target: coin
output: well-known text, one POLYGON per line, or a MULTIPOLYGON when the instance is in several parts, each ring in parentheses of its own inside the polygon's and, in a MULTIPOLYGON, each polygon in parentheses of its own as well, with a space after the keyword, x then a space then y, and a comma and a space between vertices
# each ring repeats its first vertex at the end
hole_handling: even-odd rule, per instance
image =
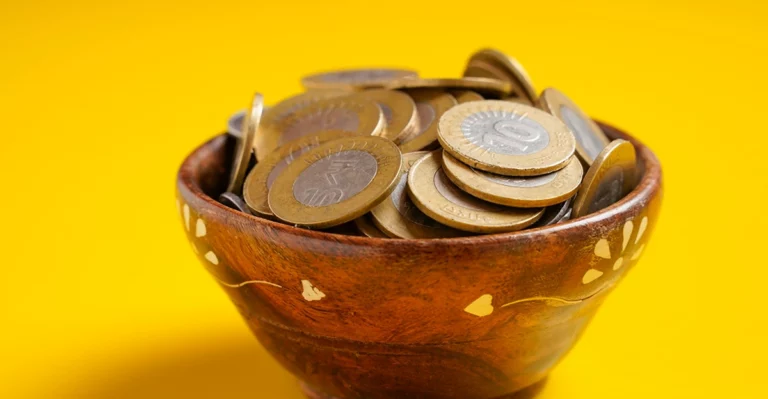
POLYGON ((437 130, 440 117, 448 110, 457 104, 456 99, 448 93, 441 90, 431 89, 408 90, 408 94, 414 99, 416 106, 419 120, 418 124, 419 130, 404 138, 398 143, 403 153, 417 151, 437 144, 437 130))
POLYGON ((426 89, 430 88, 439 89, 467 89, 475 91, 487 97, 500 98, 508 96, 512 93, 512 85, 506 82, 496 79, 473 77, 466 77, 462 78, 445 78, 429 79, 417 78, 403 79, 391 82, 386 88, 403 90, 408 89, 426 89))
POLYGON ((227 122, 227 133, 235 137, 242 137, 242 128, 244 117, 245 119, 246 110, 240 110, 230 116, 227 122))
POLYGON ((563 222, 569 219, 571 214, 571 206, 573 199, 571 197, 566 201, 546 208, 542 217, 535 223, 533 227, 540 227, 547 226, 563 222))
POLYGON ((247 214, 251 214, 243 199, 235 194, 230 192, 223 192, 219 197, 219 202, 228 207, 239 211, 247 214))
POLYGON ((444 171, 451 181, 464 191, 481 199, 498 204, 524 208, 536 208, 548 206, 560 203, 573 196, 578 189, 582 179, 583 171, 580 161, 573 156, 566 166, 560 170, 539 176, 521 177, 505 176, 479 170, 470 167, 460 162, 448 154, 444 154, 442 159, 444 171))
POLYGON ((561 169, 567 164, 575 150, 575 139, 567 127, 555 117, 538 109, 524 105, 501 100, 488 100, 461 104, 450 109, 440 119, 438 133, 440 143, 446 151, 464 163, 481 170, 509 176, 530 176, 543 174, 561 169))
POLYGON ((374 68, 376 69, 354 69, 320 73, 304 77, 301 81, 302 85, 308 89, 329 89, 360 90, 368 88, 378 88, 383 87, 392 81, 406 78, 415 78, 419 75, 414 71, 401 69, 374 68))
POLYGON ((377 227, 373 224, 371 214, 366 214, 362 216, 357 218, 353 221, 359 232, 368 237, 375 238, 391 238, 383 232, 377 227))
POLYGON ((409 198, 407 192, 407 179, 408 171, 413 164, 421 158, 428 156, 430 152, 422 151, 403 154, 403 161, 404 165, 398 182, 395 188, 388 198, 371 210, 372 220, 379 229, 391 237, 416 239, 417 238, 431 238, 454 237, 466 235, 466 233, 441 224, 431 219, 418 209, 409 198))
POLYGON ((459 104, 472 101, 481 101, 485 99, 479 94, 473 91, 469 90, 450 90, 449 93, 456 99, 459 104))
POLYGON ((573 217, 578 218, 601 210, 617 202, 634 189, 636 182, 636 155, 634 147, 630 142, 619 139, 613 141, 600 152, 587 172, 573 204, 573 217))
POLYGON ((325 131, 317 134, 301 137, 280 147, 268 155, 255 165, 245 180, 243 194, 246 204, 253 214, 269 217, 273 215, 268 204, 268 194, 274 181, 286 168, 290 164, 306 152, 319 145, 338 138, 356 136, 354 133, 339 131, 325 131))
POLYGON ((543 91, 539 101, 540 108, 554 115, 564 122, 570 129, 573 133, 576 139, 576 146, 577 154, 582 161, 587 165, 591 165, 595 158, 609 142, 609 140, 598 125, 564 94, 558 90, 553 88, 548 88, 543 91))
POLYGON ((353 98, 361 98, 375 102, 381 109, 386 121, 386 127, 379 135, 395 142, 416 132, 418 128, 418 115, 415 102, 412 98, 403 92, 383 89, 376 89, 374 90, 368 90, 358 93, 352 95, 353 98))
POLYGON ((526 97, 522 97, 514 96, 515 95, 503 98, 504 101, 508 101, 525 105, 532 106, 537 106, 533 103, 532 103, 530 99, 526 97))
POLYGON ((363 215, 387 197, 394 187, 402 167, 402 159, 400 151, 394 143, 384 138, 374 136, 362 137, 354 136, 331 141, 314 148, 286 167, 285 171, 278 176, 270 189, 268 198, 269 206, 275 216, 284 221, 296 225, 315 228, 326 228, 341 224, 363 215))
POLYGON ((242 130, 242 137, 237 138, 235 149, 234 158, 227 189, 226 191, 233 192, 242 192, 242 185, 250 162, 254 139, 259 128, 263 107, 263 96, 257 92, 253 98, 248 113, 243 121, 242 130))
POLYGON ((482 49, 473 54, 470 58, 464 73, 465 78, 475 76, 499 79, 510 83, 515 93, 522 97, 526 97, 534 104, 537 97, 537 93, 527 72, 518 61, 513 58, 508 56, 497 50, 491 49, 482 49))
POLYGON ((515 231, 526 227, 536 222, 543 215, 544 209, 524 209, 504 207, 478 199, 462 191, 452 183, 443 171, 441 164, 441 156, 442 150, 437 150, 420 159, 413 164, 408 175, 407 185, 410 198, 418 208, 428 216, 441 223, 461 230, 478 233, 491 233, 515 231))

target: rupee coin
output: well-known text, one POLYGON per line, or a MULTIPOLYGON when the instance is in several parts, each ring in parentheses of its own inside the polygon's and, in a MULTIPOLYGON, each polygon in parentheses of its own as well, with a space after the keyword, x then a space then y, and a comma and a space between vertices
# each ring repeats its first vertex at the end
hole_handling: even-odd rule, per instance
POLYGON ((450 90, 449 93, 456 99, 459 104, 472 101, 482 101, 485 99, 481 95, 473 91, 469 90, 450 90))
POLYGON ((538 109, 524 105, 501 100, 488 100, 460 104, 450 109, 440 119, 438 133, 439 142, 448 153, 473 168, 508 176, 535 176, 559 170, 566 166, 575 150, 575 139, 569 129, 557 118, 538 109))
POLYGON ((464 191, 478 198, 498 204, 523 208, 539 208, 560 203, 573 196, 578 189, 582 179, 583 171, 580 161, 573 156, 565 167, 557 171, 538 176, 520 177, 499 175, 475 169, 462 163, 455 158, 448 154, 443 154, 442 160, 444 171, 451 181, 464 191))
POLYGON ((418 124, 419 120, 415 102, 410 96, 403 92, 383 89, 365 90, 350 96, 354 98, 359 98, 375 102, 381 109, 385 119, 386 125, 384 129, 379 135, 395 142, 416 132, 418 128, 418 124))
POLYGON ((633 145, 627 141, 619 139, 610 143, 597 156, 585 175, 582 185, 577 194, 573 206, 573 217, 578 218, 601 210, 619 201, 634 189, 636 182, 636 153, 633 145))
POLYGON ((362 216, 357 218, 353 221, 355 225, 360 233, 367 237, 376 238, 391 238, 380 230, 372 221, 372 217, 369 213, 362 216))
POLYGON ((302 85, 308 89, 338 89, 351 91, 383 87, 393 81, 401 79, 415 78, 419 75, 414 71, 402 69, 372 68, 370 69, 355 69, 335 71, 316 74, 304 77, 301 81, 302 85))
POLYGON ((259 129, 263 108, 263 96, 257 92, 253 98, 248 112, 245 118, 241 129, 242 133, 242 137, 237 138, 234 155, 233 163, 228 184, 227 191, 235 193, 242 192, 243 182, 245 178, 253 150, 254 139, 259 129))
POLYGON ((440 117, 447 111, 457 104, 456 99, 445 91, 433 89, 410 90, 408 93, 414 100, 416 105, 418 118, 418 130, 400 140, 398 144, 404 153, 421 150, 436 145, 437 141, 437 130, 440 117))
POLYGON ((312 135, 301 137, 286 144, 273 151, 255 165, 248 175, 244 183, 243 196, 248 207, 253 214, 268 217, 272 216, 268 201, 268 194, 276 178, 293 162, 303 154, 322 144, 339 138, 355 136, 355 133, 340 131, 325 131, 312 135))
POLYGON ((512 90, 521 97, 526 97, 530 100, 531 104, 535 103, 537 97, 537 93, 528 74, 521 64, 513 58, 508 56, 497 50, 491 49, 483 49, 473 54, 470 58, 464 73, 465 77, 477 76, 482 77, 499 79, 510 83, 512 90))
POLYGON ((218 199, 220 203, 228 207, 239 211, 247 214, 251 214, 246 204, 242 198, 235 194, 230 192, 225 192, 220 195, 218 199))
POLYGON ((547 207, 543 215, 532 227, 540 227, 547 226, 563 222, 569 220, 572 208, 571 207, 573 199, 571 198, 561 203, 547 207))
POLYGON ((243 122, 245 118, 246 110, 240 110, 230 116, 227 122, 227 133, 232 136, 237 137, 242 137, 242 128, 243 122))
POLYGON ((407 179, 408 171, 413 164, 421 158, 428 156, 430 152, 422 151, 403 154, 403 169, 397 185, 389 197, 371 210, 373 221, 378 228, 390 237, 411 239, 426 238, 439 238, 465 236, 466 233, 441 224, 428 217, 413 204, 407 193, 407 179))
POLYGON ((445 90, 458 89, 472 90, 487 97, 500 98, 508 96, 512 93, 512 86, 507 82, 495 79, 474 77, 466 77, 464 78, 443 78, 425 79, 421 78, 415 79, 402 79, 391 83, 385 88, 402 90, 413 89, 441 89, 445 90))
POLYGON ((394 143, 382 137, 370 136, 365 137, 355 136, 330 141, 312 149, 287 166, 285 170, 276 178, 268 194, 268 203, 273 214, 282 221, 292 224, 312 228, 329 228, 355 219, 366 213, 387 197, 394 188, 402 167, 402 159, 401 152, 394 143))
POLYGON ((609 141, 599 126, 572 101, 564 94, 558 90, 553 88, 548 88, 543 91, 539 101, 539 107, 557 117, 566 124, 576 138, 576 149, 578 157, 587 165, 591 165, 594 160, 601 151, 608 145, 609 141))
POLYGON ((431 218, 445 225, 461 230, 477 233, 494 233, 514 231, 522 229, 536 222, 543 215, 544 209, 523 209, 506 207, 481 200, 466 193, 453 184, 443 171, 441 163, 441 156, 442 150, 437 150, 415 162, 408 173, 407 186, 410 198, 421 211, 431 218))

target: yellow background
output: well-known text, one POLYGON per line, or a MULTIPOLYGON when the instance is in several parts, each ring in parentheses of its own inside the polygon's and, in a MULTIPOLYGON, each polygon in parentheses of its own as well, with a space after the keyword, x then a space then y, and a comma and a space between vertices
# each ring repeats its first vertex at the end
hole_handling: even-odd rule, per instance
POLYGON ((156 2, 4 1, 0 5, 0 143, 2 262, 0 273, 0 398, 165 398, 170 397, 301 398, 293 378, 271 360, 251 336, 230 302, 194 258, 184 238, 174 204, 174 172, 185 155, 202 141, 224 129, 228 114, 247 105, 253 90, 261 91, 270 104, 300 90, 298 77, 316 70, 375 65, 415 67, 425 76, 458 76, 468 55, 479 47, 494 46, 521 60, 540 89, 556 85, 590 113, 634 133, 654 149, 664 164, 666 191, 661 220, 643 260, 606 303, 579 344, 555 370, 541 398, 767 398, 768 313, 766 309, 768 156, 766 112, 768 35, 764 2, 754 1, 551 1, 415 2, 187 1, 163 4, 156 2))

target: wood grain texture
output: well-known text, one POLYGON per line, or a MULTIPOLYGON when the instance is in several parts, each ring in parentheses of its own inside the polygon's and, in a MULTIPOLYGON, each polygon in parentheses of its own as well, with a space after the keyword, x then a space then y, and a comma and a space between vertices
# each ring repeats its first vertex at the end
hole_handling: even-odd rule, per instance
POLYGON ((543 380, 579 338, 607 294, 635 264, 645 247, 659 213, 662 196, 661 168, 655 156, 642 144, 606 124, 601 124, 609 136, 630 139, 637 147, 643 175, 638 187, 620 202, 596 214, 557 225, 514 233, 435 240, 393 240, 346 236, 300 229, 234 211, 214 201, 221 190, 231 151, 226 136, 218 136, 194 151, 181 166, 177 181, 179 213, 193 247, 201 261, 228 294, 260 342, 284 366, 318 394, 343 399, 359 398, 484 399, 505 397, 543 380))

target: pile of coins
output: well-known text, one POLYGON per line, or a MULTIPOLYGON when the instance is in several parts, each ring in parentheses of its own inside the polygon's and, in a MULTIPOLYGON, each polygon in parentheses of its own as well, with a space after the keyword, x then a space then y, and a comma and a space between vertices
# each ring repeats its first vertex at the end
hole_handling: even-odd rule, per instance
POLYGON ((265 109, 262 96, 256 93, 249 109, 231 116, 227 132, 238 141, 226 192, 219 197, 221 203, 246 213, 301 227, 385 238, 439 238, 515 231, 527 228, 550 225, 596 212, 618 201, 634 188, 637 178, 634 146, 623 140, 609 141, 601 129, 565 95, 552 87, 538 94, 521 64, 497 50, 483 49, 470 56, 461 78, 427 79, 412 71, 393 69, 349 70, 311 75, 301 79, 306 91, 265 109))

